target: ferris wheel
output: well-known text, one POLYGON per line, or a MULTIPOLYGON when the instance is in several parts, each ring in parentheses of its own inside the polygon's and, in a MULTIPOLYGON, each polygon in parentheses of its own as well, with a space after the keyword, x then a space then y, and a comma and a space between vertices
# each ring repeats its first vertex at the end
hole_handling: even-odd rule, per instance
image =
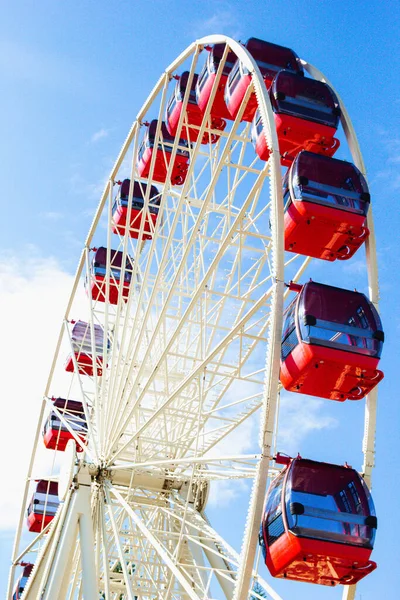
POLYGON ((384 336, 377 311, 378 289, 373 223, 363 162, 352 125, 342 101, 322 73, 287 49, 252 38, 243 45, 225 36, 215 35, 194 42, 165 70, 139 112, 113 168, 83 248, 43 398, 13 552, 7 599, 201 600, 283 598, 261 574, 265 562, 273 576, 334 586, 348 600, 355 598, 355 583, 375 567, 369 559, 377 522, 368 491, 374 460, 376 385, 383 375, 377 367, 384 336), (349 468, 282 456, 277 447, 279 400, 281 388, 338 401, 366 399, 362 476, 349 468), (252 485, 241 551, 231 547, 207 516, 207 503, 213 490, 247 481, 252 485), (304 281, 312 275, 311 258, 329 261, 348 259, 365 244, 370 296, 304 281), (295 486, 296 474, 308 469, 345 484, 329 491, 329 505, 313 505, 309 491, 295 486), (275 548, 291 536, 306 555, 279 566, 275 548), (339 144, 334 135, 340 119, 355 165, 332 158, 339 144), (246 455, 239 436, 250 421, 259 429, 257 450, 246 455), (325 563, 316 563, 312 552, 330 547, 325 563), (329 313, 307 310, 316 297, 329 313), (335 171, 346 170, 345 185, 335 183, 335 171), (329 319, 331 304, 348 310, 329 319), (332 224, 324 216, 335 209, 341 216, 332 224), (278 507, 290 501, 289 513, 283 520, 278 507), (347 567, 333 548, 346 548, 347 567), (323 214, 324 236, 313 226, 323 214), (320 523, 334 522, 328 539, 320 523), (293 217, 297 202, 301 204, 302 222, 293 217), (300 543, 314 536, 314 551, 300 543), (315 576, 329 564, 330 575, 315 576), (306 365, 304 347, 313 354, 306 365), (282 166, 289 167, 282 184, 282 166), (312 519, 313 536, 305 518, 312 519), (317 173, 331 177, 321 182, 317 173), (266 501, 267 482, 272 482, 266 501))

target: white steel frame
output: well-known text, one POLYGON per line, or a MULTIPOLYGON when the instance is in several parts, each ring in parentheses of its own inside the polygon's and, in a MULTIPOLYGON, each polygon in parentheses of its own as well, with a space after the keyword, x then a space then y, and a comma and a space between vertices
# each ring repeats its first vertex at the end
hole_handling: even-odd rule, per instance
MULTIPOLYGON (((106 600, 144 598, 210 600, 215 593, 237 600, 261 598, 252 588, 257 581, 267 598, 281 598, 258 573, 260 555, 257 539, 267 481, 276 472, 273 461, 277 431, 280 346, 285 277, 298 280, 311 260, 293 255, 285 256, 283 244, 283 207, 279 148, 270 101, 256 62, 242 45, 226 36, 214 35, 195 41, 165 70, 138 114, 112 170, 83 249, 44 394, 13 552, 8 591, 11 600, 16 566, 35 549, 38 557, 22 598, 34 599, 43 591, 43 598, 98 598, 100 591, 106 600), (192 78, 205 45, 225 42, 250 72, 253 81, 233 125, 221 134, 217 145, 195 143, 190 150, 190 166, 186 181, 180 188, 155 183, 161 192, 160 211, 151 240, 145 241, 142 218, 137 241, 126 235, 112 234, 113 185, 120 177, 131 154, 130 180, 138 180, 135 164, 144 120, 159 117, 155 140, 162 144, 160 124, 173 83, 172 78, 183 63, 191 61, 189 81, 182 105, 186 108, 192 78), (89 427, 85 454, 76 455, 73 482, 51 525, 24 547, 23 521, 32 481, 38 476, 36 465, 42 424, 66 343, 72 350, 71 321, 83 275, 90 279, 90 248, 99 242, 103 220, 107 227, 106 296, 115 277, 111 272, 110 247, 123 251, 122 266, 128 254, 135 259, 128 300, 114 306, 88 299, 88 321, 92 335, 92 355, 97 360, 93 331, 95 323, 104 326, 103 361, 108 363, 103 375, 81 376, 73 353, 75 372, 63 397, 81 399, 89 427), (205 511, 211 481, 254 480, 241 552, 237 554, 209 523, 205 511), (255 91, 271 155, 269 162, 261 165, 252 151, 248 125, 239 122, 251 91, 255 91), (219 448, 258 410, 259 444, 256 454, 237 454, 219 448), (265 367, 250 369, 256 348, 266 354, 265 367)), ((363 474, 370 485, 374 458, 376 391, 366 402, 363 474)), ((371 300, 378 306, 378 284, 374 234, 371 210, 368 217, 367 265, 371 300)), ((354 128, 341 100, 342 123, 355 164, 366 175, 354 128)), ((198 136, 209 130, 209 114, 228 49, 217 71, 217 77, 198 136)), ((305 69, 316 79, 328 81, 316 68, 302 60, 305 69)), ((355 586, 344 588, 343 599, 355 598, 355 586)), ((149 216, 150 185, 145 195, 143 212, 149 216)), ((57 416, 79 442, 67 419, 58 411, 57 416)), ((172 148, 171 164, 179 147, 178 134, 172 148)), ((183 110, 177 131, 187 128, 183 110)), ((147 181, 153 180, 154 155, 147 181)), ((131 185, 127 223, 130 219, 132 192, 131 185)))

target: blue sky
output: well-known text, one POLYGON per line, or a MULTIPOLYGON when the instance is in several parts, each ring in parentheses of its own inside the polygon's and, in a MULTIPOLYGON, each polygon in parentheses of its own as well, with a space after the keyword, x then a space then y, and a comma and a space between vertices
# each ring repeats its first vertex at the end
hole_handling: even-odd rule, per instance
MULTIPOLYGON (((291 47, 302 57, 319 67, 334 84, 347 106, 357 133, 367 167, 375 218, 381 285, 381 314, 387 339, 381 364, 386 376, 380 388, 377 440, 377 461, 373 492, 380 523, 373 557, 380 568, 360 586, 359 599, 396 598, 395 588, 400 585, 395 518, 400 508, 397 489, 400 416, 396 379, 399 352, 397 342, 400 332, 398 276, 400 266, 397 245, 400 227, 398 199, 400 188, 400 88, 398 80, 400 19, 399 1, 288 0, 192 2, 155 0, 139 3, 134 0, 69 2, 15 0, 11 3, 3 2, 0 26, 0 74, 2 92, 0 96, 0 169, 3 186, 3 217, 0 223, 0 290, 9 322, 19 317, 19 351, 23 339, 25 351, 37 351, 30 323, 43 319, 39 361, 23 368, 30 385, 12 377, 2 393, 15 402, 32 397, 22 429, 29 436, 28 422, 34 418, 52 352, 52 334, 48 332, 59 320, 85 236, 106 177, 135 116, 163 69, 194 39, 213 33, 223 33, 243 41, 252 35, 291 47)), ((323 410, 316 403, 311 407, 309 436, 301 441, 301 451, 316 459, 345 460, 348 455, 356 468, 362 463, 359 451, 361 405, 335 405, 323 410)), ((348 283, 363 287, 362 260, 357 256, 349 265, 332 267, 328 276, 325 265, 315 266, 315 279, 339 284, 344 274, 348 283)), ((12 541, 6 512, 0 515, 0 595, 4 589, 12 541)), ((232 532, 231 522, 244 520, 244 506, 239 501, 224 520, 215 524, 239 548, 241 531, 232 532)), ((296 587, 296 598, 322 598, 317 588, 296 587)), ((16 449, 16 464, 23 463, 26 458, 16 449)), ((3 337, 2 364, 8 357, 3 337)), ((11 447, 2 443, 3 457, 11 447)), ((5 476, 15 478, 15 467, 5 476)), ((7 495, 8 479, 2 490, 7 495)))

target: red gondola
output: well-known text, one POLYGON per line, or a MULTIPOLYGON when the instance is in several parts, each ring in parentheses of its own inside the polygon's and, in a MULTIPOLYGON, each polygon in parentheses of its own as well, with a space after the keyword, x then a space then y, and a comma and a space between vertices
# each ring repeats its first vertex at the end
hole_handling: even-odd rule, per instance
MULTIPOLYGON (((180 134, 180 138, 193 142, 197 142, 199 131, 195 127, 200 127, 203 119, 203 113, 197 103, 196 94, 196 86, 198 79, 198 75, 194 73, 189 96, 186 108, 186 119, 184 119, 180 134)), ((171 136, 176 136, 178 124, 182 111, 183 101, 190 72, 184 71, 176 83, 175 90, 167 106, 166 113, 166 126, 171 136)), ((227 122, 222 119, 214 119, 211 114, 210 121, 211 129, 224 130, 227 122)), ((212 134, 204 133, 201 143, 204 144, 217 142, 220 137, 216 134, 212 134)))
POLYGON ((311 583, 333 586, 338 584, 353 585, 376 568, 376 563, 369 560, 372 551, 377 524, 372 498, 362 477, 353 468, 298 458, 289 460, 289 464, 272 483, 268 491, 260 533, 260 541, 264 554, 266 565, 272 576, 311 583))
MULTIPOLYGON (((338 100, 332 89, 325 83, 301 76, 288 71, 281 71, 275 77, 269 92, 273 111, 278 139, 282 165, 290 166, 295 157, 301 150, 305 150, 330 157, 334 155, 340 144, 339 140, 334 137, 339 123, 340 111, 338 100)), ((270 152, 267 145, 259 111, 257 111, 253 122, 252 133, 252 139, 258 156, 263 160, 268 160, 270 152)))
POLYGON ((330 261, 350 259, 370 234, 365 224, 370 201, 370 196, 366 180, 358 169, 351 163, 311 153, 304 150, 298 154, 284 179, 283 188, 285 207, 285 250, 330 261))
POLYGON ((58 493, 58 483, 45 480, 39 480, 36 485, 36 489, 33 495, 27 510, 28 517, 27 521, 28 531, 37 533, 43 530, 49 522, 51 522, 55 515, 59 504, 58 493))
MULTIPOLYGON (((95 337, 94 344, 96 351, 96 362, 92 354, 91 328, 89 323, 81 321, 76 321, 72 329, 71 338, 73 347, 80 374, 93 375, 94 369, 94 360, 97 367, 97 375, 101 376, 103 372, 103 345, 104 335, 103 328, 97 324, 94 325, 94 335, 95 337)), ((74 372, 74 364, 72 356, 69 356, 64 369, 69 372, 74 372)), ((110 349, 110 340, 107 341, 107 349, 110 349)))
POLYGON ((317 283, 311 281, 303 285, 291 284, 291 289, 300 292, 285 312, 282 339, 280 380, 286 390, 339 401, 361 399, 375 387, 383 378, 383 373, 377 369, 382 349, 384 338, 380 318, 373 305, 364 294, 317 283))
MULTIPOLYGON (((251 38, 243 45, 256 61, 262 75, 265 84, 268 90, 275 76, 280 70, 284 69, 300 75, 304 73, 298 57, 291 49, 255 38, 251 38)), ((233 119, 236 117, 247 89, 251 82, 251 75, 238 58, 231 71, 225 89, 225 100, 228 111, 233 119)), ((257 106, 257 101, 254 91, 250 97, 241 120, 251 122, 254 117, 257 106)))
MULTIPOLYGON (((160 194, 155 186, 151 185, 148 200, 148 211, 144 213, 144 201, 146 197, 148 186, 144 183, 134 182, 132 200, 129 230, 130 237, 137 239, 139 235, 140 228, 144 219, 142 240, 152 239, 152 234, 159 214, 160 194)), ((125 179, 121 184, 113 206, 113 218, 112 231, 121 235, 125 234, 128 215, 128 204, 130 185, 130 179, 125 179)))
MULTIPOLYGON (((86 440, 87 428, 85 415, 82 402, 60 398, 52 398, 54 405, 63 416, 73 430, 82 442, 84 444, 86 440)), ((43 434, 44 443, 46 448, 60 451, 64 451, 69 440, 75 439, 66 426, 62 422, 54 411, 51 411, 44 425, 43 434)), ((77 444, 77 451, 81 452, 82 448, 77 444)))
MULTIPOLYGON (((133 268, 133 260, 130 256, 126 255, 124 278, 121 283, 122 260, 123 254, 121 251, 110 250, 110 266, 109 289, 108 302, 111 304, 118 304, 120 294, 125 301, 128 298, 133 268)), ((107 248, 100 246, 95 252, 91 266, 89 284, 86 281, 86 286, 90 288, 90 293, 92 298, 100 302, 105 302, 106 298, 107 278, 106 280, 107 266, 107 248)))
MULTIPOLYGON (((153 174, 153 180, 163 183, 166 181, 167 173, 171 158, 171 153, 175 138, 169 134, 164 122, 162 122, 160 133, 160 139, 156 151, 156 156, 153 174)), ((157 120, 152 120, 147 127, 145 135, 139 149, 137 167, 139 176, 145 178, 149 175, 151 159, 154 149, 154 143, 157 125, 157 120)), ((180 138, 171 173, 171 183, 174 185, 182 185, 185 181, 189 165, 189 161, 188 142, 180 138)))
POLYGON ((30 563, 24 563, 20 565, 24 567, 21 575, 17 581, 13 593, 12 600, 20 600, 21 598, 29 577, 33 569, 34 565, 30 563))
MULTIPOLYGON (((225 50, 225 44, 216 44, 211 48, 206 62, 196 84, 196 97, 199 108, 204 113, 207 107, 208 100, 209 100, 219 65, 225 50)), ((210 114, 211 115, 212 123, 224 121, 232 118, 226 106, 224 97, 226 84, 230 73, 236 60, 236 54, 229 50, 221 75, 214 99, 210 114)), ((226 125, 226 121, 223 126, 217 127, 213 124, 212 127, 223 130, 226 125)))

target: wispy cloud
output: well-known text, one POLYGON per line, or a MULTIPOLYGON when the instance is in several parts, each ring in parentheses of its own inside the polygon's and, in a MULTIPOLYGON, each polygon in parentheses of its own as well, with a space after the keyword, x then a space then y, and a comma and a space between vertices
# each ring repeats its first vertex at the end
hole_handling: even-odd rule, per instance
MULTIPOLYGON (((0 495, 0 529, 14 528, 18 517, 28 462, 30 458, 42 394, 66 303, 72 285, 73 277, 62 269, 56 259, 39 257, 34 247, 28 247, 23 258, 4 253, 0 255, 0 303, 3 315, 2 330, 5 342, 0 349, 0 359, 4 376, 2 380, 2 397, 7 399, 10 420, 3 422, 0 439, 0 452, 5 457, 10 455, 10 448, 15 448, 12 461, 4 460, 2 479, 7 482, 7 493, 0 495)), ((43 474, 48 472, 45 465, 53 460, 52 453, 44 451, 40 466, 43 474)))
MULTIPOLYGON (((211 487, 208 502, 211 507, 215 507, 228 506, 242 494, 249 492, 249 482, 238 479, 234 480, 227 480, 213 481, 211 487)), ((254 442, 257 438, 258 432, 256 431, 257 417, 253 416, 245 421, 234 433, 234 453, 239 454, 246 453, 254 446, 254 442)), ((232 435, 224 439, 212 451, 213 457, 232 454, 232 435)))
POLYGON ((240 495, 244 493, 248 493, 250 485, 247 481, 238 479, 236 480, 226 480, 214 481, 211 483, 210 494, 208 500, 208 506, 212 508, 215 507, 226 507, 232 504, 233 501, 237 500, 240 495))
POLYGON ((54 88, 73 93, 78 89, 83 92, 88 86, 88 79, 90 75, 85 66, 72 62, 68 56, 59 55, 55 52, 45 53, 32 46, 24 45, 13 40, 2 39, 0 43, 0 71, 2 78, 8 78, 14 80, 19 80, 54 89, 54 88))
POLYGON ((278 440, 278 448, 290 454, 295 454, 299 449, 302 441, 314 432, 326 429, 331 429, 337 427, 338 423, 336 419, 328 415, 324 414, 324 405, 327 401, 300 394, 282 394, 280 412, 280 420, 278 440))
POLYGON ((108 137, 109 133, 110 130, 102 128, 97 131, 91 136, 91 143, 95 143, 104 138, 108 137))
POLYGON ((74 172, 69 179, 69 184, 71 193, 84 196, 91 201, 96 200, 98 201, 105 188, 109 176, 108 172, 103 174, 97 181, 91 182, 84 178, 78 171, 74 172))
POLYGON ((346 262, 342 265, 343 271, 351 275, 365 275, 366 267, 365 260, 358 259, 354 259, 356 260, 346 262))
POLYGON ((398 167, 400 163, 400 132, 393 131, 389 131, 381 127, 375 127, 377 135, 380 141, 380 145, 386 153, 386 157, 384 157, 382 168, 373 174, 370 183, 372 187, 375 184, 381 184, 384 180, 386 189, 392 192, 400 189, 400 175, 398 172, 398 167))
POLYGON ((188 28, 191 32, 191 37, 195 37, 200 38, 208 35, 217 34, 225 34, 236 39, 239 38, 242 32, 240 15, 234 5, 228 2, 222 2, 220 5, 207 19, 195 21, 190 24, 188 28))
POLYGON ((64 218, 64 217, 63 213, 54 211, 48 211, 46 212, 42 212, 41 214, 42 218, 43 218, 50 221, 58 221, 64 218))

